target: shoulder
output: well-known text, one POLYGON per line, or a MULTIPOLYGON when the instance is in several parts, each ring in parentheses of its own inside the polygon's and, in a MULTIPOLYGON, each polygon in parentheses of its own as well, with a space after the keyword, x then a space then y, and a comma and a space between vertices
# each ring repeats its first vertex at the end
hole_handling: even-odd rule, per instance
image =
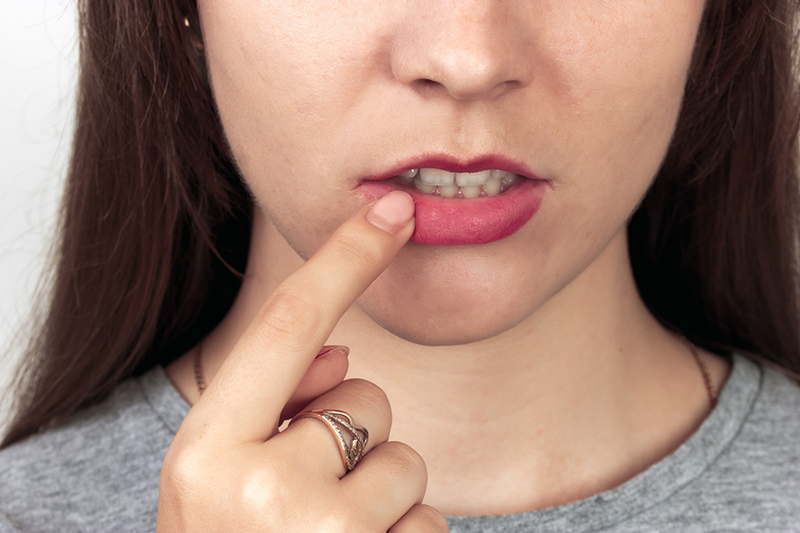
POLYGON ((734 374, 722 392, 727 396, 708 421, 718 426, 718 432, 699 435, 708 440, 702 448, 715 451, 704 474, 691 483, 681 495, 690 497, 693 506, 706 514, 723 516, 730 530, 748 530, 768 527, 778 529, 795 527, 800 516, 800 385, 777 370, 763 366, 737 355, 735 362, 734 374), (730 434, 730 440, 724 438, 722 443, 712 443, 710 439, 730 434))
POLYGON ((720 394, 717 406, 693 435, 672 454, 612 494, 615 499, 625 501, 627 509, 639 507, 646 510, 615 524, 614 531, 639 531, 644 530, 685 532, 719 531, 796 531, 800 513, 800 387, 784 374, 736 354, 731 373, 720 394), (632 488, 636 493, 629 501, 624 499, 632 488))
POLYGON ((800 385, 790 377, 776 369, 761 366, 746 359, 747 365, 758 368, 759 372, 758 392, 746 417, 739 436, 734 441, 732 447, 734 451, 760 461, 755 464, 766 466, 774 462, 786 472, 792 471, 800 475, 800 433, 800 385))
POLYGON ((763 366, 760 393, 754 414, 775 420, 783 420, 790 423, 798 424, 798 416, 800 408, 800 385, 796 380, 779 370, 769 367, 763 366))
POLYGON ((491 517, 449 517, 452 532, 491 531, 587 532, 591 531, 700 533, 708 531, 797 531, 800 518, 800 387, 781 373, 761 366, 741 356, 734 356, 731 374, 720 392, 718 405, 692 436, 671 454, 632 479, 613 489, 567 505, 512 515, 491 517))
POLYGON ((748 470, 752 472, 752 480, 757 486, 772 487, 777 491, 793 495, 797 511, 800 512, 800 387, 796 381, 779 371, 768 367, 761 367, 759 391, 738 437, 733 441, 728 455, 743 468, 751 465, 748 470))
POLYGON ((104 402, 75 416, 63 424, 33 436, 0 451, 0 514, 12 523, 19 523, 37 530, 63 530, 86 529, 131 530, 152 529, 154 522, 142 523, 142 516, 153 517, 157 506, 157 490, 161 463, 177 427, 174 423, 189 406, 172 405, 172 420, 166 405, 161 405, 171 394, 177 397, 162 372, 152 371, 141 378, 125 381, 104 402))
POLYGON ((730 376, 721 391, 717 406, 693 435, 672 454, 630 482, 601 497, 619 504, 615 510, 625 509, 629 516, 608 529, 616 531, 673 531, 681 533, 711 531, 796 531, 800 513, 800 387, 784 374, 736 354, 730 376), (631 512, 638 508, 642 513, 631 512))

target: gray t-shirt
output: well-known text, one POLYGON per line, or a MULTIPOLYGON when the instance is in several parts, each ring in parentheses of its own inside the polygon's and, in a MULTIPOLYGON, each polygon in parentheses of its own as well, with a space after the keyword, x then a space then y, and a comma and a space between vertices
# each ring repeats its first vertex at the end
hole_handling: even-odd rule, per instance
MULTIPOLYGON (((452 532, 535 531, 539 532, 644 531, 698 532, 703 531, 800 531, 800 388, 779 372, 762 368, 744 357, 735 356, 732 372, 721 394, 716 408, 691 438, 671 455, 615 489, 566 505, 511 515, 449 518, 452 532)), ((174 435, 189 408, 159 367, 141 377, 123 383, 107 401, 74 417, 69 423, 33 436, 0 452, 0 531, 151 531, 155 528, 160 465, 174 435)))

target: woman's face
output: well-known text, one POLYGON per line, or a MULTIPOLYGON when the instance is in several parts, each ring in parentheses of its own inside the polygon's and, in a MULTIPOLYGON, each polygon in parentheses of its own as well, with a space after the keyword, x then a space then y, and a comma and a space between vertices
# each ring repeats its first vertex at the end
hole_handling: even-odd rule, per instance
MULTIPOLYGON (((678 114, 704 0, 539 0, 521 1, 437 0, 349 0, 327 1, 275 0, 199 0, 209 75, 225 132, 239 167, 268 218, 299 255, 307 259, 340 224, 368 201, 394 188, 411 188, 417 204, 417 230, 414 238, 358 303, 378 323, 404 338, 425 344, 459 344, 495 335, 519 323, 603 264, 619 270, 625 261, 597 260, 609 254, 624 254, 625 224, 648 188, 667 150, 678 114), (409 184, 397 175, 419 167, 428 184, 409 184), (508 187, 509 176, 519 177, 508 187)), ((608 272, 592 277, 602 283, 608 272)))

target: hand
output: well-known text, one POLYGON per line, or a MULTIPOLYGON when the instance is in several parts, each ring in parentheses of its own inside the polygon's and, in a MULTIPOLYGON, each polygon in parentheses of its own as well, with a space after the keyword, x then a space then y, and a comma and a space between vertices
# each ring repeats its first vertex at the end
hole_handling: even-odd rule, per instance
POLYGON ((345 380, 314 400, 307 408, 345 411, 370 432, 365 456, 349 474, 342 463, 338 443, 324 422, 304 417, 279 433, 282 415, 292 414, 314 385, 310 366, 341 316, 384 269, 413 233, 413 200, 405 193, 393 191, 343 224, 310 260, 283 282, 270 295, 213 380, 186 417, 166 455, 161 471, 157 531, 362 532, 440 532, 449 530, 443 517, 430 506, 421 505, 428 478, 423 460, 412 448, 398 442, 387 442, 392 416, 386 397, 377 386, 362 380, 345 380))

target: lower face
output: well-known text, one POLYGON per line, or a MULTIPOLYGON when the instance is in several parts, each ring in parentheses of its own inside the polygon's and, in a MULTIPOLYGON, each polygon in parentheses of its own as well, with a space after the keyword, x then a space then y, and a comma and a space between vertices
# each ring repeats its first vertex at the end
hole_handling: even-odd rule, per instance
MULTIPOLYGON (((626 223, 655 177, 673 135, 703 7, 703 0, 653 0, 490 2, 435 0, 344 0, 337 2, 198 0, 210 79, 225 132, 241 171, 263 211, 293 249, 304 259, 310 257, 341 223, 374 198, 399 187, 411 191, 417 205, 417 229, 413 239, 357 303, 369 317, 394 334, 420 344, 460 344, 494 336, 519 324, 591 269, 610 244, 624 238, 626 223)), ((627 265, 627 256, 607 264, 627 265)))

